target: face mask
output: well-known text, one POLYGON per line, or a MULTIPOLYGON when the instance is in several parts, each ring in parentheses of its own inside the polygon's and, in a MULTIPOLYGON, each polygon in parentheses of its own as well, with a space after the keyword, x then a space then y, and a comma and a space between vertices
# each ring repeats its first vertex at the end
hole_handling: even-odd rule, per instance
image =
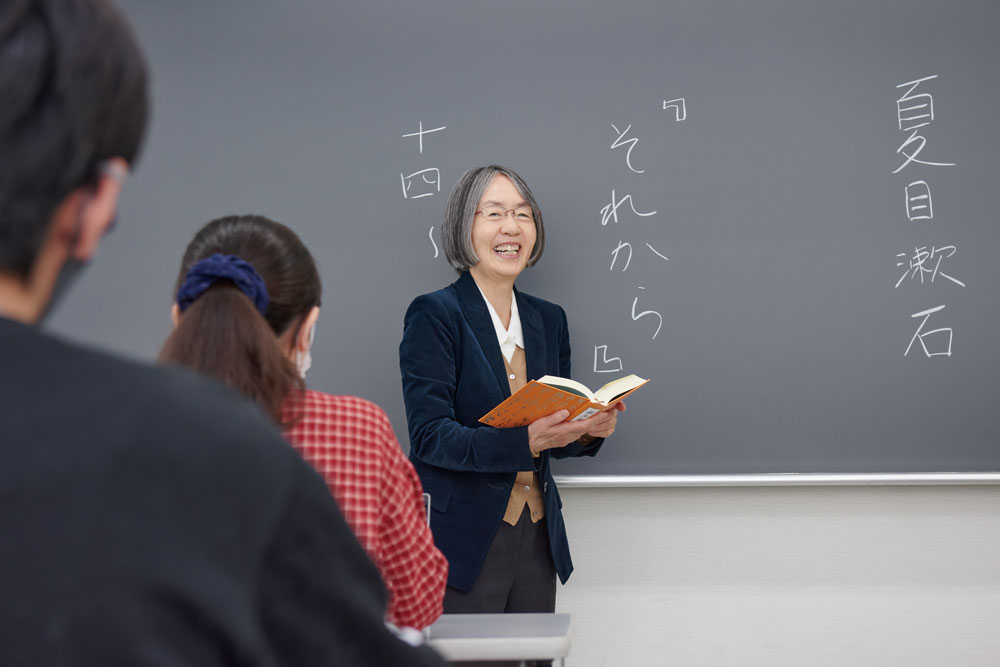
POLYGON ((300 376, 304 381, 307 372, 311 367, 312 360, 311 357, 311 348, 313 343, 315 331, 315 325, 310 329, 308 346, 307 350, 303 353, 297 350, 296 353, 296 366, 300 376))

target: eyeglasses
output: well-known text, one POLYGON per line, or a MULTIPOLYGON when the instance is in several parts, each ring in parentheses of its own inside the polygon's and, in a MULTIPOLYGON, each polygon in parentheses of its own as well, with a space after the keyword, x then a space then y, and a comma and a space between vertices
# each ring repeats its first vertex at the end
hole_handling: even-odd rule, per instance
POLYGON ((482 216, 486 219, 492 221, 499 221, 507 217, 507 214, 513 214, 513 220, 521 222, 529 222, 533 221, 533 212, 530 206, 519 207, 515 209, 505 209, 500 206, 490 206, 474 212, 482 216))

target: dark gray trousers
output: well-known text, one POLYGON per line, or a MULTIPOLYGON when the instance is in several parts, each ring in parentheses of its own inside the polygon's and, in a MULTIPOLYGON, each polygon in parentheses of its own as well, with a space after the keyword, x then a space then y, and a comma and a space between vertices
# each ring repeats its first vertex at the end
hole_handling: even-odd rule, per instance
POLYGON ((491 545, 483 566, 471 590, 467 594, 448 586, 444 600, 444 613, 522 613, 533 612, 552 613, 555 608, 556 574, 551 555, 545 518, 532 524, 526 506, 515 526, 502 522, 491 545))
MULTIPOLYGON (((532 525, 527 505, 514 527, 502 521, 491 545, 483 566, 471 590, 467 594, 447 586, 444 601, 444 613, 551 613, 555 611, 556 573, 551 554, 545 518, 532 525)), ((503 665, 519 663, 468 663, 470 665, 503 665)), ((547 665, 552 663, 545 661, 536 664, 547 665)), ((451 663, 457 666, 465 663, 451 663)))

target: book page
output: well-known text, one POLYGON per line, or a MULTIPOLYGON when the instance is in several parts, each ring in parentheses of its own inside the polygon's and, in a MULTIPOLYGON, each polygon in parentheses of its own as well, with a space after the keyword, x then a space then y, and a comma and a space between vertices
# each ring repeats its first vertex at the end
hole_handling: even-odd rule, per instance
POLYGON ((602 403, 607 404, 614 400, 615 398, 628 392, 640 386, 648 381, 633 374, 614 380, 606 384, 595 392, 595 398, 602 403))
POLYGON ((556 376, 547 375, 536 380, 541 383, 569 391, 592 400, 594 399, 594 395, 588 387, 576 381, 556 376))

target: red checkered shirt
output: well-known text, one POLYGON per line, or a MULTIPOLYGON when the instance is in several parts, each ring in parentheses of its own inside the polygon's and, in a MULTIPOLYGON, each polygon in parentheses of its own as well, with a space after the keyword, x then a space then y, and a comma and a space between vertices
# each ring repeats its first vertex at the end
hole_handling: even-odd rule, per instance
POLYGON ((404 455, 384 411, 372 403, 354 396, 336 396, 314 391, 307 391, 288 399, 284 406, 283 422, 293 424, 286 432, 287 439, 324 477, 347 521, 380 571, 389 593, 390 601, 387 619, 396 625, 421 629, 429 625, 442 613, 448 566, 445 557, 434 545, 423 507, 421 483, 412 465, 404 455))

